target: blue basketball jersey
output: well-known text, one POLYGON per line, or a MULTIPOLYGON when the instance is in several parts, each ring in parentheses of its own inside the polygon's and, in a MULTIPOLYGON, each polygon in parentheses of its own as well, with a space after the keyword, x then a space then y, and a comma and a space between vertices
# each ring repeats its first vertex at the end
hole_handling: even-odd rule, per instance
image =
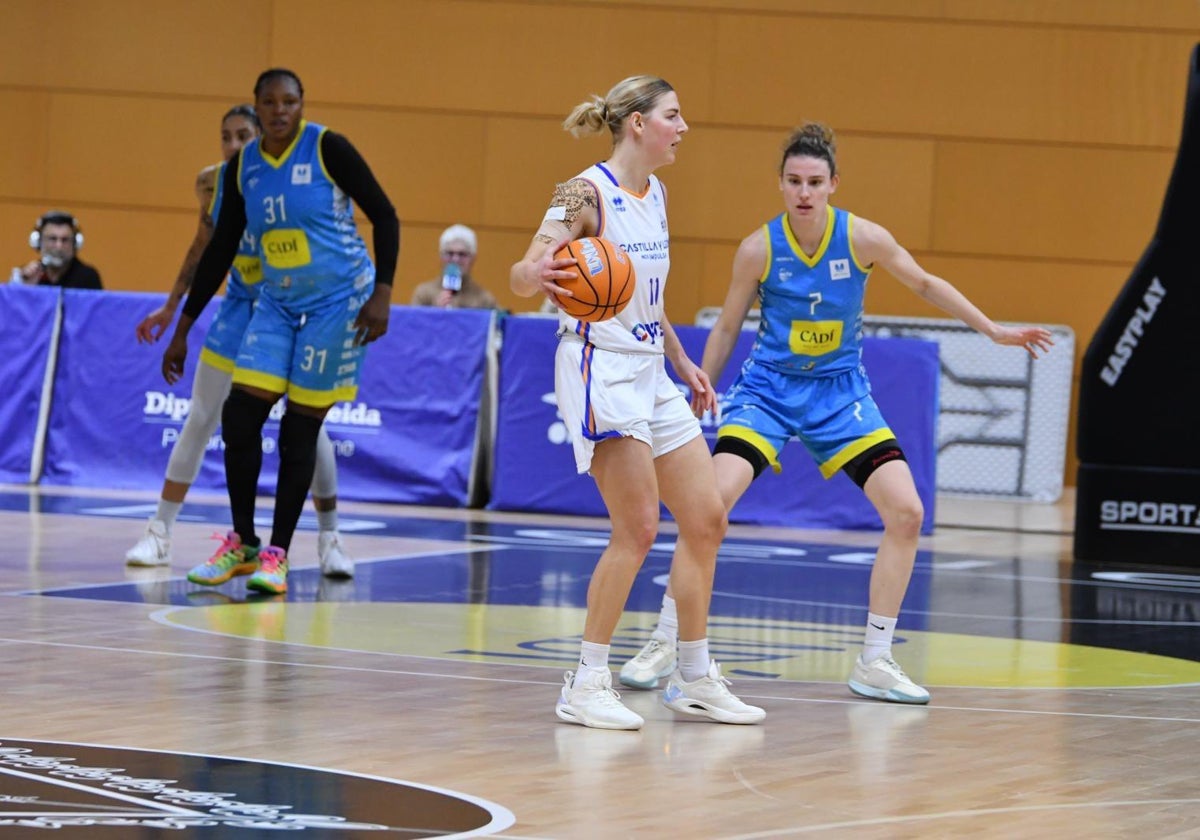
MULTIPOLYGON (((226 280, 226 298, 253 300, 257 298, 259 291, 258 285, 263 278, 261 263, 254 238, 248 230, 243 232, 238 250, 226 280)), ((213 196, 208 209, 209 217, 215 221, 218 218, 223 197, 223 185, 225 170, 227 163, 219 164, 215 174, 215 183, 213 196)))
POLYGON ((296 138, 278 159, 262 151, 260 140, 251 141, 241 152, 238 184, 245 201, 248 234, 254 238, 262 261, 264 291, 289 306, 302 307, 350 296, 374 280, 374 267, 353 218, 352 202, 327 174, 320 152, 320 139, 326 128, 303 120, 296 138))
POLYGON ((824 236, 814 256, 808 257, 797 242, 784 213, 764 225, 768 242, 767 265, 760 280, 759 295, 762 317, 752 356, 759 364, 792 374, 826 376, 861 368, 863 299, 870 269, 862 266, 854 253, 851 240, 853 214, 829 206, 824 236))

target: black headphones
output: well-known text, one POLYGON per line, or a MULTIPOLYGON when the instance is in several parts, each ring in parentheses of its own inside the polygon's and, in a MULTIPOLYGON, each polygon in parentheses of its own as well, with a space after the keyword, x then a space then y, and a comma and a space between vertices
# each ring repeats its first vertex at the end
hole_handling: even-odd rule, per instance
POLYGON ((47 212, 38 218, 29 236, 29 244, 32 249, 40 251, 42 230, 46 224, 70 225, 74 233, 74 245, 76 252, 83 247, 84 239, 79 223, 73 215, 65 211, 53 210, 47 212))

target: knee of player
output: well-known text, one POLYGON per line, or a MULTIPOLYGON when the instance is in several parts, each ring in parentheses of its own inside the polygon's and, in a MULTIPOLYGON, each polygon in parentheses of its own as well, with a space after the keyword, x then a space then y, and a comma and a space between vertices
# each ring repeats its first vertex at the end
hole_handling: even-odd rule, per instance
POLYGON ((613 521, 612 542, 629 546, 631 553, 644 557, 653 547, 657 539, 659 520, 656 511, 653 516, 648 515, 640 517, 635 521, 629 521, 621 523, 613 521))
POLYGON ((890 507, 882 513, 885 529, 906 538, 915 540, 919 537, 924 515, 924 508, 919 498, 914 495, 912 498, 890 507))
POLYGON ((227 446, 261 440, 261 431, 271 409, 273 401, 263 400, 235 387, 222 407, 222 437, 227 446))
POLYGON ((681 537, 687 538, 707 547, 718 547, 725 537, 728 527, 728 518, 724 506, 720 504, 709 505, 709 510, 704 511, 701 515, 696 517, 694 522, 689 523, 686 529, 681 525, 681 537))

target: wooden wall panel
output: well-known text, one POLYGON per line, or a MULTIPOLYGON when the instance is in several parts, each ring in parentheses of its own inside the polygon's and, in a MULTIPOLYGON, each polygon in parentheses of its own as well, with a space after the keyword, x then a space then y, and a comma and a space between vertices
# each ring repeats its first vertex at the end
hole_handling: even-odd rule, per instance
POLYGON ((402 220, 427 221, 447 218, 476 223, 482 215, 485 136, 485 119, 478 117, 368 110, 329 106, 305 109, 312 119, 346 135, 361 153, 390 197, 402 220))
POLYGON ((1134 262, 1139 257, 1155 227, 1175 153, 1171 152, 963 143, 939 143, 934 184, 934 244, 941 251, 1134 262))
POLYGON ((305 85, 317 96, 375 106, 553 115, 564 114, 592 93, 603 93, 623 77, 640 72, 655 72, 698 98, 692 109, 702 114, 707 110, 710 64, 697 58, 697 46, 711 43, 711 23, 706 17, 640 9, 614 10, 583 5, 504 3, 459 0, 395 3, 384 0, 355 2, 353 15, 329 15, 326 0, 297 0, 276 7, 274 42, 281 45, 322 44, 321 50, 303 52, 305 85), (653 41, 653 68, 647 67, 646 40, 653 41), (555 33, 573 33, 559 42, 570 46, 554 45, 555 33), (588 59, 580 62, 575 44, 583 45, 588 59))
MULTIPOLYGON (((1157 29, 1177 30, 1193 34, 1200 30, 1200 8, 1187 0, 1013 0, 910 0, 899 4, 893 0, 656 0, 657 6, 673 6, 682 9, 702 9, 742 15, 761 13, 785 13, 803 20, 816 16, 832 16, 840 18, 864 18, 954 20, 985 20, 993 22, 1140 30, 1157 29)), ((641 0, 616 0, 609 5, 638 6, 641 0)), ((551 4, 557 0, 543 0, 551 4)))
POLYGON ((47 154, 50 161, 46 193, 68 203, 92 203, 189 209, 197 206, 193 188, 196 173, 203 167, 221 161, 220 124, 223 114, 237 102, 226 105, 203 101, 182 101, 102 94, 57 93, 50 97, 47 154))
POLYGON ((519 230, 525 238, 521 249, 522 253, 542 220, 556 184, 570 178, 590 165, 607 157, 611 151, 611 139, 605 135, 594 135, 577 139, 560 128, 563 115, 544 118, 509 118, 497 115, 488 120, 484 165, 487 175, 483 185, 483 220, 485 224, 519 230))
POLYGON ((1137 30, 1154 29, 1172 29, 1194 36, 1200 31, 1200 5, 1176 0, 1088 0, 1082 3, 1075 0, 1006 0, 1000 3, 983 0, 944 0, 944 17, 953 18, 1089 27, 1111 27, 1137 30))
POLYGON ((795 52, 795 21, 784 17, 720 17, 714 62, 715 100, 712 120, 724 123, 771 125, 790 122, 796 108, 839 129, 922 136, 979 137, 1061 142, 1174 146, 1178 141, 1187 62, 1195 38, 1184 35, 914 22, 899 26, 893 21, 815 19, 804 23, 804 66, 822 69, 815 85, 792 76, 784 58, 795 52))
POLYGON ((34 0, 6 0, 0 47, 10 57, 0 64, 0 84, 19 84, 54 88, 228 96, 247 95, 256 74, 267 65, 271 0, 207 0, 203 3, 164 3, 157 0, 57 0, 51 4, 34 0))
POLYGON ((41 195, 45 191, 47 168, 46 143, 48 120, 49 96, 43 92, 0 89, 0 113, 3 117, 3 128, 0 132, 0 195, 10 197, 41 195))

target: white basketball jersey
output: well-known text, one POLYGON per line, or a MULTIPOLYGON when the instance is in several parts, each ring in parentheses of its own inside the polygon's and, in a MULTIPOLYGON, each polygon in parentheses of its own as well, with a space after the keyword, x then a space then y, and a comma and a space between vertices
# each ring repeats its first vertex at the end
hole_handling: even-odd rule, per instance
POLYGON ((639 196, 620 187, 612 173, 602 164, 595 164, 576 176, 593 184, 600 198, 600 215, 599 236, 615 243, 631 259, 636 279, 632 300, 621 313, 606 322, 586 323, 560 313, 559 335, 572 334, 599 348, 616 352, 663 354, 663 293, 669 269, 669 237, 663 188, 656 176, 650 174, 648 189, 639 196))

